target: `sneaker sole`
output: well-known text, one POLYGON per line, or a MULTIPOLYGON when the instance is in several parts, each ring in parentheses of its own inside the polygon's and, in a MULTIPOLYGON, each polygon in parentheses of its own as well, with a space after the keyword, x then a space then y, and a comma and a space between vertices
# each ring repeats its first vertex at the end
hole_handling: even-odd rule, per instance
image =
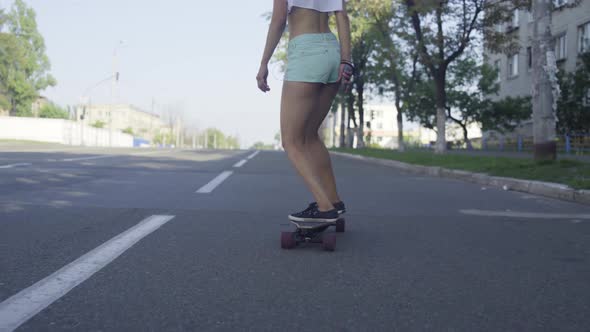
POLYGON ((309 218, 302 218, 291 216, 288 217, 288 218, 293 221, 300 222, 313 222, 324 223, 328 222, 330 223, 334 223, 340 218, 329 219, 309 218))

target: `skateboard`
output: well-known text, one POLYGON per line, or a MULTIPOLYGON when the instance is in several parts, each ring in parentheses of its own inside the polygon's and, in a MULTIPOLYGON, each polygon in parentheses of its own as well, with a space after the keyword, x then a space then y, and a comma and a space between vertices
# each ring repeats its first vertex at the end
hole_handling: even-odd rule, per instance
POLYGON ((345 218, 340 218, 335 222, 328 222, 324 223, 312 222, 300 222, 289 220, 296 228, 296 230, 292 232, 281 232, 281 248, 286 249, 292 249, 301 243, 317 243, 322 244, 324 250, 329 251, 334 251, 336 243, 336 234, 331 232, 325 234, 324 231, 331 227, 335 227, 337 232, 345 232, 345 218))

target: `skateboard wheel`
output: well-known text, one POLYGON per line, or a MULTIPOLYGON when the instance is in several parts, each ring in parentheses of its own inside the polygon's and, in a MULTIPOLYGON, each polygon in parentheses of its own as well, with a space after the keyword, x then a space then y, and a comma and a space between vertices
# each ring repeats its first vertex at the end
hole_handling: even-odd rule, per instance
POLYGON ((345 219, 343 218, 339 219, 338 219, 336 223, 336 232, 343 233, 341 232, 345 232, 345 219))
POLYGON ((322 245, 325 251, 334 251, 336 243, 336 235, 333 233, 326 233, 328 234, 324 234, 322 238, 322 245))
POLYGON ((295 240, 292 232, 281 232, 281 248, 284 249, 291 249, 295 247, 296 246, 296 242, 295 240))

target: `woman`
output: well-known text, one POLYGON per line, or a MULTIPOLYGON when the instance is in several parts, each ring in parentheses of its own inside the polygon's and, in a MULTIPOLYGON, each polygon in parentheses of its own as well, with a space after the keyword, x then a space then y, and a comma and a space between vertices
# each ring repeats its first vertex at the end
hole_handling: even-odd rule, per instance
POLYGON ((290 37, 288 48, 287 65, 282 93, 280 121, 283 146, 290 160, 316 200, 303 211, 289 215, 290 220, 299 221, 336 222, 340 214, 345 213, 345 207, 338 195, 329 154, 318 134, 319 127, 329 111, 341 83, 348 87, 354 69, 351 62, 350 27, 344 0, 274 0, 273 12, 261 65, 257 78, 258 86, 264 93, 270 90, 267 82, 269 62, 288 22, 290 37), (340 44, 329 28, 329 13, 335 14, 340 44))

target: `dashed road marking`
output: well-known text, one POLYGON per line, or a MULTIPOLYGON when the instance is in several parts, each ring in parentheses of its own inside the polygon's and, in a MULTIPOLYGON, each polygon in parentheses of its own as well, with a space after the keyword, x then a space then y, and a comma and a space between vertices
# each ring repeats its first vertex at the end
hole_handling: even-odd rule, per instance
POLYGON ((80 161, 91 160, 109 158, 117 157, 120 155, 99 155, 101 156, 84 157, 72 158, 62 159, 59 161, 69 162, 76 161, 80 161))
POLYGON ((233 174, 233 171, 224 171, 219 175, 208 183, 195 192, 205 194, 210 193, 218 186, 230 176, 233 174))
POLYGON ((30 166, 33 164, 31 163, 16 163, 14 164, 4 165, 0 165, 0 169, 6 169, 20 167, 30 166))
POLYGON ((145 219, 135 226, 120 234, 31 286, 0 303, 0 331, 13 331, 48 306, 66 294, 72 289, 80 284, 107 265, 143 238, 156 230, 174 218, 174 216, 160 215, 155 215, 145 219))
POLYGON ((239 168, 243 166, 243 165, 249 160, 245 159, 240 161, 234 165, 235 168, 239 168))
POLYGON ((261 152, 259 150, 255 152, 254 153, 247 157, 247 159, 251 159, 253 158, 261 152))

